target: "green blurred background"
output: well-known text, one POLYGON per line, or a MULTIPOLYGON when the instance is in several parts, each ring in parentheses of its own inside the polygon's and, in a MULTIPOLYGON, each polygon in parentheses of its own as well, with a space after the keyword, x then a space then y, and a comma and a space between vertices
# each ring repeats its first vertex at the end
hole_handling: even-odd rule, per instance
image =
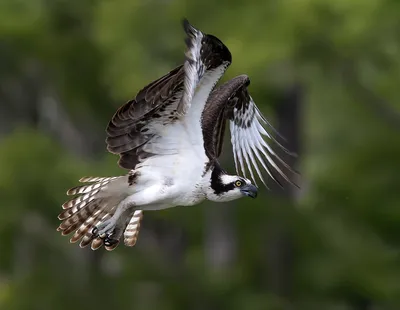
MULTIPOLYGON (((336 310, 355 309, 400 309, 400 92, 400 0, 290 0, 243 1, 113 0, 0 0, 0 284, 0 310, 126 309, 144 310, 201 309, 259 310, 264 309, 336 310), (82 175, 106 176, 126 173, 116 165, 117 157, 106 153, 104 128, 115 110, 146 84, 183 62, 184 34, 181 24, 183 16, 204 32, 216 35, 227 45, 234 58, 223 80, 245 73, 251 78, 250 92, 262 111, 286 138, 286 146, 299 154, 299 158, 285 158, 301 172, 301 191, 288 187, 283 191, 271 184, 271 191, 262 190, 257 200, 246 199, 224 204, 204 203, 199 206, 145 213, 137 246, 133 248, 119 246, 114 252, 83 250, 56 232, 61 205, 67 198, 65 193, 82 175)), ((233 173, 231 146, 227 140, 223 156, 224 165, 233 173)))

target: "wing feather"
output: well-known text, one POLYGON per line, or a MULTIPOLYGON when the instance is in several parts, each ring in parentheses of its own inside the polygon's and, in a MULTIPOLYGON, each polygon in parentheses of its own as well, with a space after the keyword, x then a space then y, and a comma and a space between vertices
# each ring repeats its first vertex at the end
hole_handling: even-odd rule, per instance
POLYGON ((184 65, 185 74, 184 85, 184 92, 177 108, 179 115, 184 115, 190 107, 197 87, 205 74, 221 66, 223 67, 222 74, 230 64, 232 60, 230 51, 228 49, 219 39, 212 35, 206 34, 195 28, 189 23, 187 19, 183 19, 183 26, 187 36, 186 41, 187 48, 185 54, 186 59, 184 65))
MULTIPOLYGON (((236 142, 237 141, 236 136, 237 134, 235 128, 234 129, 233 124, 230 124, 230 128, 231 136, 235 138, 232 138, 232 146, 234 151, 233 152, 234 157, 235 169, 236 171, 240 171, 238 169, 238 156, 236 151, 237 147, 236 142)), ((219 152, 216 153, 219 154, 223 151, 222 150, 219 152)))
MULTIPOLYGON (((257 162, 258 160, 271 178, 281 186, 282 186, 279 181, 273 174, 271 169, 265 164, 264 159, 269 163, 276 172, 284 178, 286 182, 295 185, 282 170, 277 164, 277 161, 290 170, 290 166, 281 159, 275 152, 265 138, 266 138, 272 142, 277 142, 262 124, 266 124, 251 96, 247 92, 247 88, 243 88, 240 90, 246 94, 240 97, 248 102, 243 102, 233 108, 230 121, 236 131, 240 132, 240 139, 245 141, 245 147, 242 146, 240 151, 243 152, 246 165, 251 175, 252 179, 256 184, 256 181, 252 171, 252 166, 256 169, 258 177, 265 183, 262 178, 262 175, 257 166, 257 162), (253 153, 257 149, 261 151, 261 155, 257 150, 254 158, 253 153), (276 159, 275 161, 272 157, 276 159)), ((236 147, 236 152, 239 151, 236 147)))
POLYGON ((256 175, 266 187, 266 183, 263 177, 259 164, 278 185, 283 186, 273 172, 277 172, 286 182, 296 186, 281 168, 278 164, 282 165, 286 169, 291 173, 296 173, 272 148, 272 144, 275 144, 285 152, 293 155, 274 138, 270 131, 277 132, 262 114, 249 94, 247 88, 250 82, 247 76, 243 75, 230 80, 213 91, 210 96, 203 114, 203 123, 206 149, 212 160, 219 157, 221 151, 219 147, 222 137, 211 132, 212 139, 207 140, 211 130, 215 131, 221 123, 229 119, 230 125, 231 140, 233 151, 235 167, 238 174, 242 174, 245 178, 248 171, 253 182, 256 184, 256 175))
POLYGON ((186 41, 187 49, 185 53, 186 59, 184 66, 185 73, 184 86, 184 92, 178 106, 177 111, 180 115, 184 115, 190 106, 192 99, 194 95, 195 89, 202 77, 205 71, 205 65, 201 58, 201 48, 203 39, 205 35, 200 31, 196 29, 189 23, 187 19, 184 19, 183 24, 184 29, 187 35, 186 41))

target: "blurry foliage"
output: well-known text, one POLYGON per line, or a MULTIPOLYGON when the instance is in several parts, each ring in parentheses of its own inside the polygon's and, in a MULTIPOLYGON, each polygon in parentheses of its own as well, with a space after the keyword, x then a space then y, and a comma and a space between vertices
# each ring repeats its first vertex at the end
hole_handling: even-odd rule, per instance
POLYGON ((117 107, 134 96, 139 89, 182 62, 184 45, 180 20, 185 16, 197 27, 220 38, 232 50, 233 62, 224 79, 245 73, 250 76, 252 97, 273 122, 275 92, 294 81, 300 81, 305 90, 301 127, 302 151, 299 168, 304 182, 300 203, 293 205, 269 191, 251 203, 244 199, 233 206, 238 248, 237 259, 231 269, 221 275, 208 269, 204 260, 203 236, 208 224, 203 219, 204 209, 219 207, 213 204, 146 213, 143 225, 162 219, 183 232, 185 245, 182 261, 177 262, 140 239, 136 249, 120 247, 114 253, 90 252, 71 245, 55 231, 60 205, 66 199, 65 191, 84 175, 110 175, 124 173, 116 167, 117 158, 102 152, 100 161, 81 157, 44 133, 40 127, 28 128, 17 120, 12 133, 0 141, 0 195, 3 208, 0 221, 0 308, 9 310, 113 308, 156 309, 282 309, 293 303, 295 309, 361 309, 364 301, 372 302, 379 309, 398 309, 400 305, 400 211, 399 204, 400 138, 398 129, 372 107, 399 112, 400 44, 400 2, 393 0, 329 0, 187 2, 181 1, 96 0, 80 1, 54 0, 1 0, 0 5, 0 86, 24 75, 26 65, 38 63, 47 85, 51 85, 72 119, 81 122, 87 117, 99 128, 103 128, 117 107), (266 261, 260 249, 265 248, 267 224, 277 218, 287 225, 295 244, 293 292, 289 301, 268 292, 266 261), (378 102, 358 89, 359 82, 383 100, 378 102), (119 272, 103 272, 104 268, 120 268, 119 272), (19 261, 21 251, 26 254, 27 260, 19 261), (355 72, 347 76, 349 63, 355 72))

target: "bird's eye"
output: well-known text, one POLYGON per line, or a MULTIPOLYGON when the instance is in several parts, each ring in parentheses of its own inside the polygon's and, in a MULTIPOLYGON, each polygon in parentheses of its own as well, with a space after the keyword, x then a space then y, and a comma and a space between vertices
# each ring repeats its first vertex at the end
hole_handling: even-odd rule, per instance
POLYGON ((235 182, 235 186, 238 187, 240 187, 242 184, 242 182, 238 180, 238 181, 235 182))

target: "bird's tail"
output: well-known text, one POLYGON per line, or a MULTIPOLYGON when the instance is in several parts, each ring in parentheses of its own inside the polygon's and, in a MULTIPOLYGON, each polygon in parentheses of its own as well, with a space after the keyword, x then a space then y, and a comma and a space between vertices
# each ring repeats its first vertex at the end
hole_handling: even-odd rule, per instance
MULTIPOLYGON (((104 243, 103 239, 92 233, 94 227, 110 218, 114 213, 119 203, 128 196, 125 190, 121 192, 121 189, 125 189, 128 184, 128 176, 120 176, 116 177, 82 177, 79 181, 83 183, 89 183, 72 188, 67 191, 67 195, 72 195, 76 196, 62 205, 63 210, 58 217, 62 222, 57 229, 64 235, 68 235, 74 232, 69 242, 74 243, 80 241, 80 247, 85 247, 90 244, 93 250, 100 248, 104 243)), ((127 218, 124 233, 124 243, 128 246, 134 246, 137 239, 140 227, 140 222, 143 215, 141 210, 137 210, 127 218)), ((106 250, 111 250, 115 249, 119 242, 109 246, 105 246, 106 250)))

